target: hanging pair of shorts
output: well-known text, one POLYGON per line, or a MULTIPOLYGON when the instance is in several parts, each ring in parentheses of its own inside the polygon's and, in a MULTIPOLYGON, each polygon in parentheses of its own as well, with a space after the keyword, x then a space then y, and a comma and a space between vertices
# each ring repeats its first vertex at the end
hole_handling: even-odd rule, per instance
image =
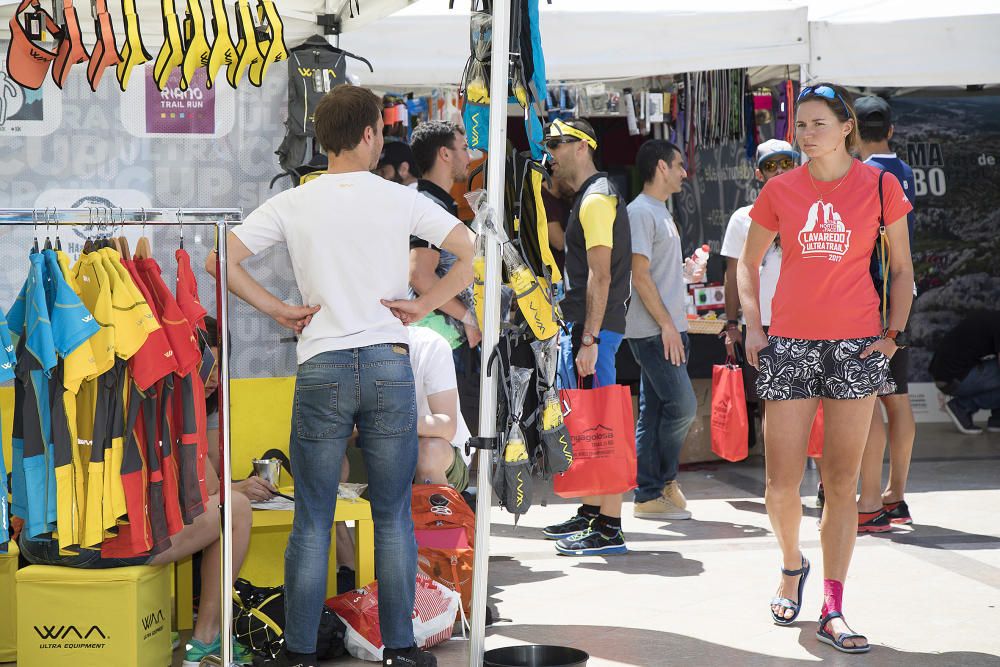
POLYGON ((890 358, 877 351, 866 358, 859 356, 867 347, 879 340, 878 336, 840 340, 809 340, 769 336, 769 343, 758 352, 757 393, 762 400, 791 400, 813 398, 828 398, 838 400, 851 400, 892 393, 896 388, 889 375, 890 358))

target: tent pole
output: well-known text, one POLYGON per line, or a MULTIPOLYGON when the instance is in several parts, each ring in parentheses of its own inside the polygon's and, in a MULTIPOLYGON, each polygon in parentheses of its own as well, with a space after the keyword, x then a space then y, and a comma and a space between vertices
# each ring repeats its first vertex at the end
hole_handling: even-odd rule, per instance
MULTIPOLYGON (((489 144, 487 168, 487 205, 493 213, 496 226, 502 225, 504 217, 504 189, 506 160, 510 14, 511 0, 495 0, 493 4, 490 100, 489 144)), ((469 662, 470 667, 481 667, 484 659, 490 526, 492 499, 491 473, 494 453, 483 448, 478 455, 477 503, 473 584, 473 605, 469 662)), ((497 375, 489 372, 488 362, 499 340, 500 318, 501 255, 499 241, 494 233, 487 232, 485 272, 485 292, 483 318, 482 363, 479 435, 484 438, 494 437, 496 433, 497 409, 497 375)))
POLYGON ((217 264, 218 292, 219 377, 218 381, 220 424, 222 439, 220 493, 222 527, 221 618, 221 653, 222 665, 229 667, 233 662, 232 647, 233 614, 232 597, 234 575, 232 541, 233 537, 232 506, 230 385, 230 366, 227 253, 228 247, 228 225, 223 219, 216 223, 218 242, 217 264))

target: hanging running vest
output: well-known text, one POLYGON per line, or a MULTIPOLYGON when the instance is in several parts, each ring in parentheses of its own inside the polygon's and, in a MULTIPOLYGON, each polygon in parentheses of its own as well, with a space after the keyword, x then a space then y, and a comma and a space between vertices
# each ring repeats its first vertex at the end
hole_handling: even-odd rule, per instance
POLYGON ((317 105, 324 95, 335 87, 346 82, 346 55, 338 50, 334 50, 322 37, 312 36, 300 46, 290 52, 288 60, 288 115, 285 138, 276 152, 281 166, 286 172, 291 172, 311 159, 316 151, 314 118, 317 105))

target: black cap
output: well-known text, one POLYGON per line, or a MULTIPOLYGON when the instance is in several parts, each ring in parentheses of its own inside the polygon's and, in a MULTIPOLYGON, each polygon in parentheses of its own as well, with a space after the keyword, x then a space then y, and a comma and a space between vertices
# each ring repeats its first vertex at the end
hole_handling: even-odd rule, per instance
POLYGON ((413 154, 410 147, 407 143, 400 141, 395 141, 391 142, 386 142, 384 146, 378 162, 378 169, 389 164, 398 169, 401 164, 405 162, 409 164, 411 173, 416 171, 413 154))
POLYGON ((884 98, 877 96, 864 96, 855 100, 854 104, 856 113, 860 124, 868 127, 877 128, 887 128, 892 125, 892 114, 890 105, 884 98))

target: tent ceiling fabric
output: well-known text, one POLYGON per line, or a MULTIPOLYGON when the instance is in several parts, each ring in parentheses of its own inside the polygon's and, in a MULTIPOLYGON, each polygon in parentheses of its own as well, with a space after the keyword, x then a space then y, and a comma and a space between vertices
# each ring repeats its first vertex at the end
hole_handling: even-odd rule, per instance
POLYGON ((1000 83, 1000 0, 881 0, 812 0, 809 7, 810 43, 809 80, 828 80, 847 85, 877 87, 947 86, 1000 83))
MULTIPOLYGON (((541 3, 541 25, 550 80, 624 79, 709 69, 807 64, 809 80, 830 80, 849 85, 876 87, 945 86, 1000 83, 1000 0, 780 0, 703 0, 682 3, 663 0, 553 0, 553 4, 541 3)), ((372 59, 376 73, 352 67, 365 84, 383 87, 457 84, 468 54, 468 0, 456 0, 456 9, 448 10, 448 0, 360 0, 360 14, 351 19, 346 0, 279 0, 278 5, 285 19, 286 42, 290 48, 318 31, 314 16, 331 10, 343 12, 341 46, 372 59)), ((137 0, 144 42, 154 56, 163 40, 159 0, 137 0)), ((88 49, 95 39, 87 0, 75 0, 88 49)), ((7 38, 6 24, 16 8, 17 0, 0 0, 0 23, 7 38)), ((122 34, 121 2, 108 1, 117 34, 122 34)), ((176 10, 182 18, 186 0, 175 0, 176 10)), ((210 12, 209 0, 201 0, 204 9, 210 12)))
MULTIPOLYGON (((606 0, 554 0, 553 4, 540 3, 541 31, 549 80, 581 80, 633 78, 696 70, 806 62, 808 58, 807 7, 788 0, 762 0, 751 4, 735 0, 706 0, 681 5, 657 0, 631 0, 625 3, 606 0)), ((469 0, 457 0, 455 10, 449 10, 447 0, 419 0, 415 4, 366 28, 342 35, 341 46, 372 59, 375 74, 354 70, 368 86, 421 86, 458 83, 469 52, 469 0)))
MULTIPOLYGON (((344 33, 362 28, 410 5, 418 0, 360 0, 360 13, 351 19, 347 0, 277 0, 276 5, 283 19, 286 44, 290 48, 304 41, 309 35, 322 33, 314 17, 329 11, 327 5, 331 6, 333 12, 342 12, 342 29, 344 33)), ((144 44, 154 57, 163 40, 160 0, 135 0, 144 44)), ((77 10, 88 51, 94 42, 94 22, 90 16, 90 0, 75 0, 74 5, 77 10)), ((0 38, 9 39, 8 23, 17 8, 18 0, 0 0, 0 38)), ((124 32, 123 27, 121 2, 117 0, 108 0, 108 6, 119 42, 124 32)), ((235 42, 235 20, 232 0, 226 0, 225 5, 229 13, 230 27, 235 42)), ((206 28, 211 34, 211 3, 207 0, 200 0, 203 9, 206 13, 206 28)), ((183 20, 187 0, 174 0, 178 17, 183 20)), ((42 7, 51 12, 53 7, 49 0, 42 0, 42 7)), ((251 7, 256 6, 256 0, 250 0, 251 7)))

